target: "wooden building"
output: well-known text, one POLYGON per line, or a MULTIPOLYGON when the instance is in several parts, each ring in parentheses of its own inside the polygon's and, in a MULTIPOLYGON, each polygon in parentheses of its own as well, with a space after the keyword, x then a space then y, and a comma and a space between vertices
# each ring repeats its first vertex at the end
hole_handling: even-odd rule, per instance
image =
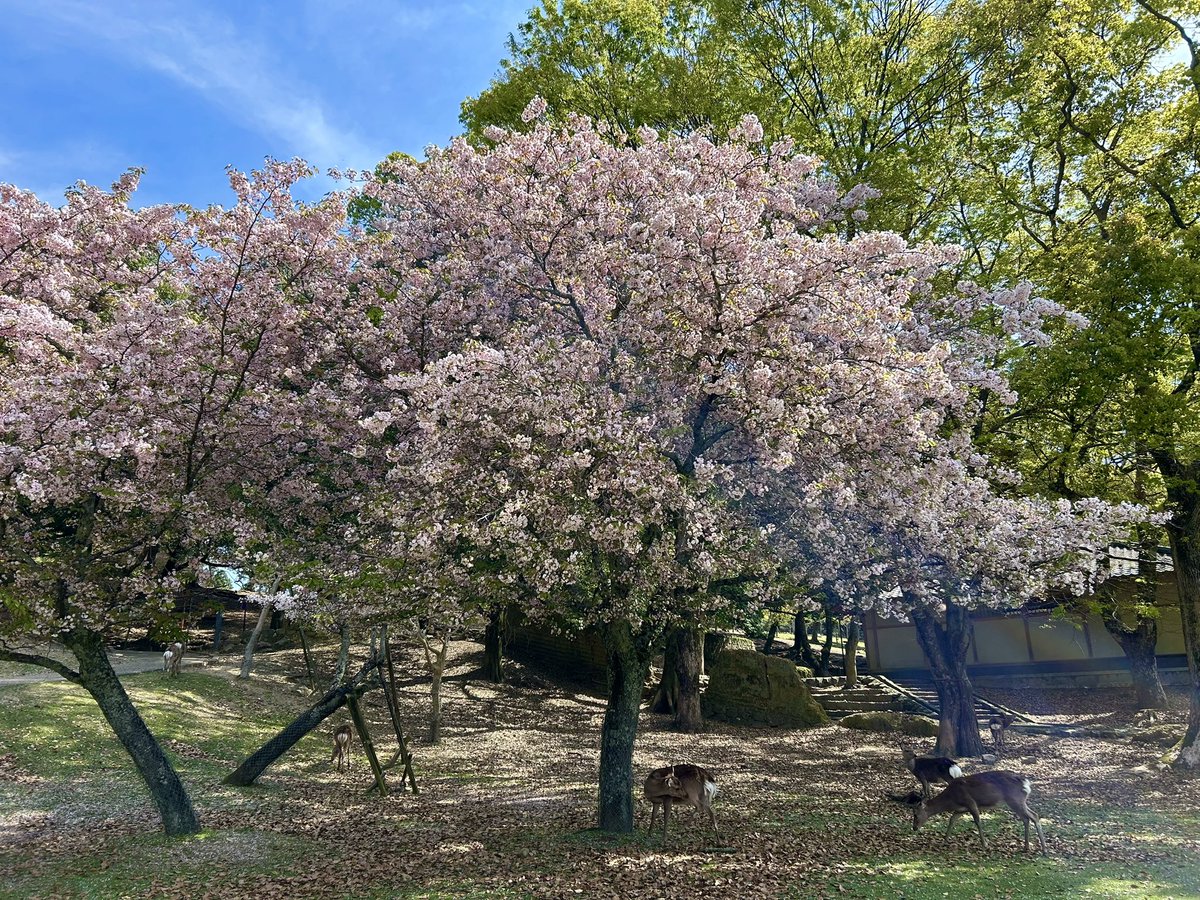
MULTIPOLYGON (((1080 686, 1128 683, 1128 662, 1120 646, 1094 614, 1084 621, 1063 615, 1052 602, 1032 601, 1017 609, 1005 611, 982 610, 973 615, 974 632, 968 658, 968 673, 977 684, 1004 682, 1005 686, 1023 682, 1044 685, 1080 686)), ((863 619, 868 672, 899 677, 928 675, 929 667, 911 624, 869 614, 863 619)), ((1157 601, 1159 611, 1157 653, 1159 668, 1165 684, 1185 680, 1187 669, 1175 574, 1167 556, 1160 556, 1157 601)), ((1109 589, 1132 596, 1137 566, 1129 553, 1113 561, 1117 569, 1109 589)))

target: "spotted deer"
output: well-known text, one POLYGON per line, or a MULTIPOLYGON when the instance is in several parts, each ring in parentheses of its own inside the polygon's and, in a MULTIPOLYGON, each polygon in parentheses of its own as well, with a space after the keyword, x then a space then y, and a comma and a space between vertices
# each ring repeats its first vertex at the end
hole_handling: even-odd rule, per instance
POLYGON ((702 816, 706 813, 713 832, 718 831, 711 803, 719 791, 712 772, 694 765, 684 764, 658 768, 649 773, 644 784, 644 795, 652 804, 652 813, 648 831, 652 831, 660 804, 663 808, 663 831, 662 838, 665 843, 672 804, 676 801, 687 801, 694 805, 702 816))
POLYGON ((1003 755, 1005 747, 1004 742, 1005 734, 1008 728, 1014 723, 1016 716, 1011 714, 994 714, 989 721, 989 729, 992 736, 994 748, 998 755, 1003 755))
POLYGON ((330 762, 332 766, 336 761, 338 772, 342 771, 343 760, 347 771, 350 769, 350 750, 353 730, 351 724, 343 724, 333 731, 333 751, 330 762))
POLYGON ((1027 801, 1031 791, 1031 782, 1028 777, 1009 771, 995 770, 952 779, 948 787, 931 800, 924 800, 914 809, 913 828, 914 832, 933 816, 946 812, 951 814, 946 834, 947 839, 957 818, 964 813, 970 813, 976 825, 981 845, 985 850, 987 845, 982 832, 980 810, 1006 804, 1018 819, 1025 823, 1025 851, 1029 851, 1029 825, 1034 824, 1042 854, 1047 852, 1039 816, 1028 805, 1027 801))
POLYGON ((921 785, 923 797, 928 798, 932 792, 930 785, 937 782, 950 783, 952 779, 961 778, 963 774, 962 770, 952 759, 945 757, 918 757, 912 749, 897 744, 903 754, 903 765, 914 775, 921 785))

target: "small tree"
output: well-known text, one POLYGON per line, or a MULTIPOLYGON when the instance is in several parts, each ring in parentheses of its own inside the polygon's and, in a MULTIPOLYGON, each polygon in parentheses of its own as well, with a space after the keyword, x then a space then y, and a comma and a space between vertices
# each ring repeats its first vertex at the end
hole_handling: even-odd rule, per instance
POLYGON ((10 186, 0 187, 0 324, 0 567, 3 571, 0 657, 49 667, 91 692, 146 782, 169 834, 188 834, 200 828, 187 793, 108 664, 102 641, 111 629, 133 625, 157 634, 167 626, 174 592, 190 579, 198 559, 258 532, 243 498, 289 489, 289 449, 304 439, 298 427, 330 404, 312 368, 320 356, 317 321, 306 316, 317 296, 329 302, 353 280, 341 198, 332 196, 312 207, 294 202, 289 190, 310 171, 300 163, 273 164, 252 176, 231 173, 237 205, 200 211, 161 206, 132 212, 127 204, 138 178, 131 172, 108 193, 80 184, 57 210, 10 186), (79 661, 78 671, 13 645, 35 637, 61 640, 79 661))

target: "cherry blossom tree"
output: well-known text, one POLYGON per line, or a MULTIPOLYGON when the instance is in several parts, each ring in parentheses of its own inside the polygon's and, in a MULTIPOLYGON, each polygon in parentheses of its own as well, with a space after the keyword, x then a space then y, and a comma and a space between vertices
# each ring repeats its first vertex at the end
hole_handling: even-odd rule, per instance
MULTIPOLYGON (((419 165, 397 163, 367 193, 400 258, 419 260, 402 285, 433 336, 465 333, 467 342, 387 380, 395 401, 364 424, 393 440, 393 515, 412 529, 412 557, 441 560, 463 591, 509 589, 534 618, 601 629, 609 651, 609 697, 601 738, 599 825, 611 831, 632 828, 631 757, 648 663, 666 627, 698 620, 723 606, 731 591, 765 593, 778 566, 767 529, 749 502, 780 485, 821 484, 851 457, 902 453, 936 443, 947 415, 977 386, 1004 387, 998 375, 931 335, 929 296, 955 251, 929 246, 912 247, 893 234, 864 232, 847 241, 835 232, 867 194, 841 195, 817 175, 817 163, 783 143, 763 148, 758 123, 749 117, 722 143, 700 135, 662 139, 648 128, 617 142, 578 119, 562 129, 535 122, 544 105, 535 100, 526 114, 526 133, 489 130, 490 151, 457 141, 419 165)), ((936 312, 970 344, 978 291, 950 287, 936 312)), ((1019 290, 997 299, 1015 326, 1036 324, 1036 302, 1019 290)))
POLYGON ((186 791, 108 664, 101 641, 110 629, 130 625, 161 631, 170 619, 174 595, 207 556, 263 539, 265 502, 282 509, 310 501, 312 456, 340 446, 330 438, 341 415, 354 424, 361 415, 352 388, 329 380, 326 361, 336 343, 321 323, 347 302, 354 275, 342 197, 331 196, 311 206, 294 201, 290 187, 311 172, 303 163, 272 163, 253 175, 230 173, 237 202, 229 208, 128 207, 137 173, 128 174, 108 192, 80 184, 57 209, 11 186, 0 188, 0 549, 4 604, 0 617, 1 658, 49 667, 91 693, 140 771, 171 835, 191 833, 200 827, 186 791), (30 640, 60 640, 78 660, 77 670, 28 648, 30 640))
POLYGON ((937 752, 950 756, 978 755, 982 750, 966 661, 972 635, 970 613, 976 609, 1017 607, 1032 597, 1086 594, 1108 575, 1108 548, 1148 515, 1143 508, 1127 504, 1112 505, 1093 499, 1072 502, 1003 495, 996 488, 1012 474, 997 472, 962 439, 945 441, 918 454, 857 459, 852 466, 792 493, 781 487, 764 512, 777 525, 776 544, 791 564, 814 588, 883 615, 912 621, 931 668, 941 710, 937 752))

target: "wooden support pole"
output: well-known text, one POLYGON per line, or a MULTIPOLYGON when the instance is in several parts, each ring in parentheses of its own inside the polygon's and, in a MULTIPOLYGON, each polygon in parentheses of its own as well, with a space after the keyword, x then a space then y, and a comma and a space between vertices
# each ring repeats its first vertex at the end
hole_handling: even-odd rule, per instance
POLYGON ((388 674, 384 679, 380 668, 381 681, 388 705, 399 747, 398 756, 403 762, 402 787, 406 778, 414 795, 419 794, 412 766, 412 755, 408 750, 401 722, 396 694, 394 670, 390 650, 390 639, 386 626, 383 631, 381 643, 384 663, 388 674))
POLYGON ((306 636, 302 625, 299 629, 299 635, 301 643, 308 676, 310 683, 310 688, 312 693, 317 693, 317 688, 314 669, 306 636))
POLYGON ((386 797, 388 792, 384 775, 373 746, 365 718, 362 713, 356 693, 352 692, 347 695, 346 702, 351 714, 352 720, 358 733, 364 752, 368 759, 381 797, 386 797))

